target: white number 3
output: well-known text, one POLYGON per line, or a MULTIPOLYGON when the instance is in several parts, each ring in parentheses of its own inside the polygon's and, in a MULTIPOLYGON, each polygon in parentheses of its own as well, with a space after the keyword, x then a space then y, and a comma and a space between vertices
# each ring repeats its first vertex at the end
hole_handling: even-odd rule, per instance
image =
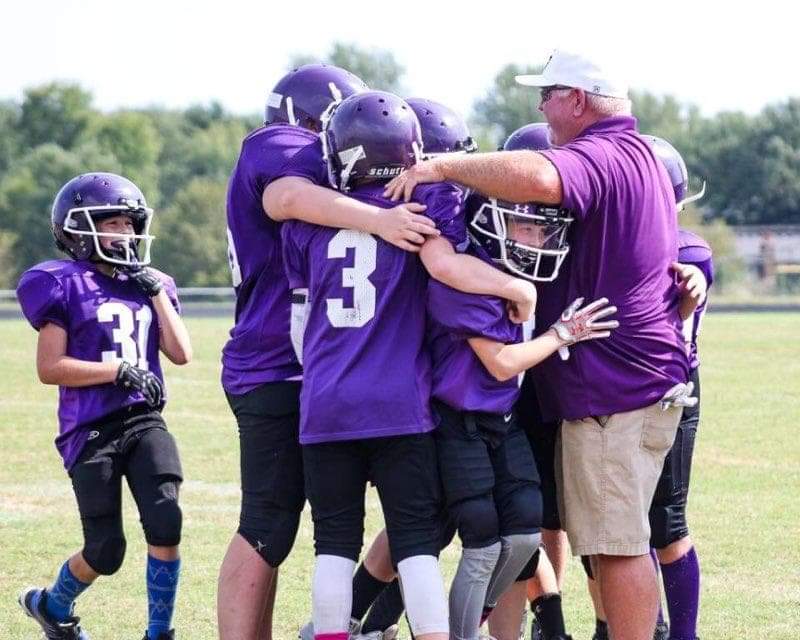
POLYGON ((353 267, 342 268, 342 286, 353 289, 353 307, 346 307, 342 298, 327 298, 327 315, 332 326, 339 328, 351 327, 355 328, 364 326, 375 315, 376 289, 367 277, 374 272, 376 265, 377 241, 372 235, 362 232, 350 230, 341 230, 329 241, 327 258, 332 259, 346 258, 347 249, 354 249, 353 267))
POLYGON ((112 331, 112 339, 120 348, 120 355, 116 349, 102 351, 102 362, 112 362, 122 360, 147 371, 149 367, 147 359, 147 345, 150 325, 152 321, 152 310, 147 306, 142 307, 135 313, 135 319, 138 324, 136 339, 134 341, 134 315, 129 307, 119 302, 106 302, 98 307, 97 314, 98 321, 104 323, 112 323, 116 321, 117 325, 112 331))

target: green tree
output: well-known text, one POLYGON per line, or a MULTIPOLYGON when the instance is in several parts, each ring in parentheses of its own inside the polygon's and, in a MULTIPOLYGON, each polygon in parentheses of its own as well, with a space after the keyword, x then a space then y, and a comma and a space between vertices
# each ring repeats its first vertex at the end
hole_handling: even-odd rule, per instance
POLYGON ((11 101, 0 102, 0 176, 8 168, 14 158, 19 152, 20 143, 18 133, 20 110, 18 106, 11 101))
POLYGON ((50 210, 55 195, 63 184, 73 177, 88 170, 120 172, 118 161, 111 155, 105 154, 95 145, 87 145, 75 151, 67 151, 54 144, 44 144, 33 149, 13 163, 11 169, 0 178, 0 228, 14 234, 13 254, 15 262, 14 279, 26 268, 43 260, 58 257, 58 253, 54 246, 50 225, 50 210))
POLYGON ((335 42, 329 53, 321 59, 307 54, 296 54, 290 57, 289 69, 293 69, 304 64, 316 62, 323 62, 335 65, 348 70, 360 78, 372 89, 388 91, 402 96, 406 93, 402 83, 402 77, 406 70, 395 58, 391 51, 374 48, 370 49, 351 44, 335 42))
POLYGON ((145 114, 131 111, 120 111, 97 119, 95 125, 90 133, 102 151, 117 158, 123 175, 134 182, 143 192, 151 205, 158 202, 158 163, 161 150, 161 141, 156 128, 150 119, 145 114))
POLYGON ((230 285, 230 274, 227 259, 227 243, 225 209, 226 180, 202 177, 190 179, 176 195, 169 207, 157 214, 155 229, 156 240, 153 245, 154 265, 173 276, 179 286, 221 286, 230 285))
POLYGON ((539 93, 537 89, 516 84, 515 75, 540 73, 541 67, 525 67, 514 64, 509 64, 499 71, 488 91, 474 103, 472 122, 476 129, 481 129, 483 138, 488 140, 491 146, 490 150, 501 146, 503 142, 514 130, 528 123, 545 121, 542 113, 538 110, 539 100, 539 93))
POLYGON ((77 85, 54 82, 49 84, 29 89, 24 92, 19 123, 19 136, 30 147, 35 147, 41 144, 54 143, 68 150, 74 147, 85 132, 96 115, 91 106, 92 95, 77 85))

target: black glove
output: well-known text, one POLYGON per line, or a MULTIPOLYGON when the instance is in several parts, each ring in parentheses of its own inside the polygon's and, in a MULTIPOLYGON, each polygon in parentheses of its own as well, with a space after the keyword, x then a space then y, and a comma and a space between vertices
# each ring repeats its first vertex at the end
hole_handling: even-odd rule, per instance
POLYGON ((147 403, 150 407, 158 407, 162 405, 164 392, 162 383, 159 378, 149 371, 134 366, 126 361, 122 361, 119 366, 115 382, 114 383, 127 389, 134 389, 142 393, 147 403))
POLYGON ((138 264, 134 266, 125 266, 121 268, 121 272, 126 274, 130 279, 136 283, 143 293, 149 297, 155 297, 159 294, 163 287, 163 283, 153 271, 138 264))
MULTIPOLYGON (((118 271, 128 276, 131 280, 135 282, 142 292, 149 297, 156 297, 163 288, 163 283, 153 271, 138 263, 138 257, 137 246, 135 242, 130 241, 130 253, 132 254, 133 264, 119 266, 118 271)), ((112 243, 111 254, 117 256, 124 258, 126 255, 125 247, 121 246, 122 241, 112 243)))

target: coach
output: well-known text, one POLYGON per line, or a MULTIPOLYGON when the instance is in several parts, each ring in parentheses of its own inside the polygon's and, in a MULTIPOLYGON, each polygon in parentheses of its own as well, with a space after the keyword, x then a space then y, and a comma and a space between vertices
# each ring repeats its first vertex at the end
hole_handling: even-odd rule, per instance
POLYGON ((540 76, 517 76, 518 83, 541 88, 540 105, 557 148, 544 152, 516 151, 439 158, 420 164, 388 183, 387 194, 408 199, 416 183, 446 181, 463 184, 489 196, 517 202, 560 204, 574 212, 569 266, 548 291, 553 293, 537 314, 537 326, 544 329, 558 319, 553 313, 581 295, 588 301, 606 296, 618 309, 619 327, 611 338, 576 345, 566 362, 553 357, 532 371, 549 412, 545 419, 562 419, 559 483, 562 519, 575 555, 591 555, 609 622, 611 636, 618 640, 650 640, 655 626, 659 590, 650 556, 648 511, 665 457, 674 440, 681 411, 670 399, 684 400, 688 366, 677 309, 678 293, 670 270, 677 257, 677 231, 674 196, 667 174, 635 127, 626 85, 585 56, 555 50, 540 76))

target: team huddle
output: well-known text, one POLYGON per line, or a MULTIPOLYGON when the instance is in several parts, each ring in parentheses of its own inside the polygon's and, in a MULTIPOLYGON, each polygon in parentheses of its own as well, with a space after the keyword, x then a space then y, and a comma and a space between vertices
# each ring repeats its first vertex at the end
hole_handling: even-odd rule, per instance
MULTIPOLYGON (((493 639, 515 640, 527 631, 523 616, 530 600, 533 639, 567 640, 560 593, 568 546, 584 561, 597 616, 595 638, 696 640, 699 569, 685 518, 689 471, 699 413, 696 339, 712 274, 710 248, 700 237, 677 228, 677 213, 689 200, 686 165, 668 141, 638 134, 624 87, 578 55, 556 51, 540 76, 519 76, 518 83, 541 87, 540 109, 548 122, 518 128, 497 153, 479 153, 463 118, 438 102, 371 90, 351 72, 330 65, 308 64, 283 76, 268 97, 264 125, 245 137, 227 192, 228 257, 236 296, 235 322, 222 353, 222 386, 238 425, 242 495, 239 524, 220 568, 217 596, 218 636, 223 640, 270 639, 279 568, 292 550, 306 499, 313 519, 315 561, 311 589, 311 621, 298 632, 302 640, 394 640, 402 614, 418 640, 477 640, 486 621, 493 639), (367 484, 377 488, 385 526, 361 561, 367 484), (453 583, 446 590, 437 558, 457 535, 461 553, 453 583), (669 628, 652 598, 656 564, 664 577, 669 628)), ((148 545, 146 640, 174 639, 172 618, 179 578, 182 517, 177 495, 183 478, 178 451, 161 415, 166 397, 158 351, 180 366, 193 357, 173 279, 149 266, 152 212, 137 185, 115 174, 90 172, 67 181, 53 201, 52 226, 56 244, 69 258, 38 264, 24 273, 16 291, 25 316, 38 333, 37 369, 42 383, 59 385, 59 450, 75 491, 84 535, 84 546, 64 563, 51 587, 25 589, 19 603, 49 639, 88 639, 74 611, 76 598, 100 576, 116 573, 125 558, 120 499, 123 475, 135 499, 148 545)))

